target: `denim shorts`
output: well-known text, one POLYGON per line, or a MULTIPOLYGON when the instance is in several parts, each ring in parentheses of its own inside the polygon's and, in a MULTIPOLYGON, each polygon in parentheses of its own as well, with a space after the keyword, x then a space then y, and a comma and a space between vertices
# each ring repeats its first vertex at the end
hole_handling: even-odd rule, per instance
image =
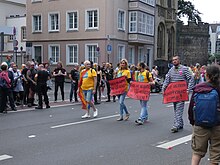
POLYGON ((83 90, 84 97, 87 102, 88 102, 92 101, 93 93, 92 94, 93 90, 83 90))

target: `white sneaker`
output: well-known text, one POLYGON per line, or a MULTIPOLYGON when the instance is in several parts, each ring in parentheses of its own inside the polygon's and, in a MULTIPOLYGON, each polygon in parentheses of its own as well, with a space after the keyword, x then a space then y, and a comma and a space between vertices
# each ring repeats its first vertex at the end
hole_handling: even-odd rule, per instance
POLYGON ((95 110, 93 116, 94 118, 98 116, 98 112, 97 108, 96 111, 95 110))
POLYGON ((90 118, 90 116, 87 112, 85 115, 81 116, 82 119, 89 118, 90 118))

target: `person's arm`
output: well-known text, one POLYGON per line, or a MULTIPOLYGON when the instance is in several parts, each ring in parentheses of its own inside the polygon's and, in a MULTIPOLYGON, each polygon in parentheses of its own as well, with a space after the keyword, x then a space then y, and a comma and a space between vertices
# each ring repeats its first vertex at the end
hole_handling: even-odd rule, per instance
POLYGON ((31 73, 30 70, 28 70, 27 75, 27 79, 32 82, 32 83, 36 85, 36 82, 30 78, 31 73))
POLYGON ((38 78, 38 74, 36 74, 34 78, 35 80, 36 82, 38 78))
POLYGON ((171 79, 171 74, 170 76, 171 70, 169 70, 165 77, 165 79, 163 83, 162 90, 162 92, 163 94, 169 84, 171 79))

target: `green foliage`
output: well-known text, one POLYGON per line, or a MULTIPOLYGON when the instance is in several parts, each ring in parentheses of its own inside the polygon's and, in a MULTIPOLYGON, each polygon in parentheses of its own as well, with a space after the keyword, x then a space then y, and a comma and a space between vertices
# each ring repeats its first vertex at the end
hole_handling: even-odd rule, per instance
POLYGON ((200 13, 201 14, 196 8, 195 10, 195 6, 191 3, 193 2, 182 0, 178 0, 178 11, 177 16, 178 14, 178 19, 179 19, 183 17, 187 17, 188 19, 188 21, 192 21, 197 22, 201 21, 200 13))

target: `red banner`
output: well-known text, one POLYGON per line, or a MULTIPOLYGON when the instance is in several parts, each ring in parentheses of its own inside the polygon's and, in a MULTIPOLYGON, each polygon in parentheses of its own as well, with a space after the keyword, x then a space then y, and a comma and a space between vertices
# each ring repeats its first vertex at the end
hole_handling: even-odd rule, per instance
POLYGON ((185 81, 180 81, 178 82, 174 82, 169 84, 164 93, 163 102, 164 104, 171 103, 175 102, 188 101, 187 84, 185 81))
POLYGON ((109 81, 111 90, 110 94, 111 96, 115 95, 119 95, 125 92, 126 88, 126 80, 125 76, 121 76, 123 77, 116 78, 112 80, 109 81))
POLYGON ((145 101, 149 100, 150 94, 150 84, 148 83, 142 82, 138 82, 132 81, 134 82, 131 82, 129 90, 127 94, 128 97, 139 100, 143 100, 145 101))

